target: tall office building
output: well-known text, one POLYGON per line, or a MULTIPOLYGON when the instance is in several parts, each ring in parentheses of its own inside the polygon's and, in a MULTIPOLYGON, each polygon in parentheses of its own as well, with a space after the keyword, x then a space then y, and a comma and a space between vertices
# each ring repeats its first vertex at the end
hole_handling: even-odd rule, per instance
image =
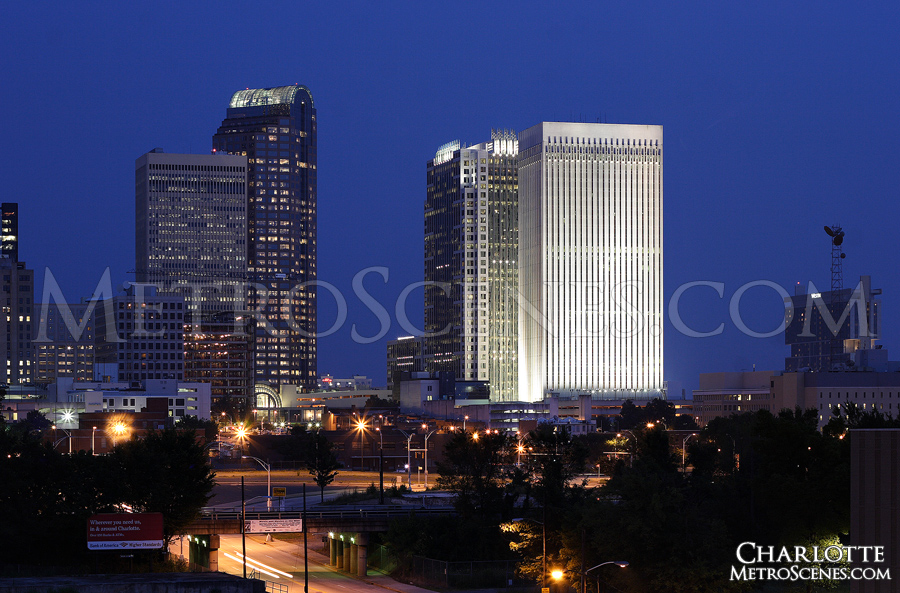
POLYGON ((519 133, 519 284, 524 301, 519 312, 519 390, 522 401, 538 401, 553 393, 565 397, 591 393, 594 398, 643 397, 663 394, 663 163, 661 126, 545 122, 519 133))
POLYGON ((514 131, 494 130, 490 141, 465 148, 456 141, 442 146, 427 166, 427 190, 425 206, 425 281, 431 283, 425 289, 426 365, 428 371, 452 371, 459 380, 489 381, 492 401, 513 401, 518 398, 517 351, 518 226, 517 177, 517 140, 514 131))
POLYGON ((421 372, 425 371, 425 359, 424 355, 425 343, 425 338, 421 336, 404 336, 387 342, 387 389, 393 389, 400 379, 402 373, 421 372))
POLYGON ((239 311, 245 308, 244 289, 247 272, 247 160, 245 156, 214 155, 167 154, 158 148, 137 158, 135 165, 136 236, 136 274, 138 283, 155 283, 164 293, 184 295, 188 313, 203 314, 239 311))
POLYGON ((870 276, 861 276, 858 284, 854 289, 844 288, 832 299, 832 291, 807 294, 798 285, 795 295, 786 300, 786 311, 792 313, 785 329, 785 344, 790 346, 790 356, 785 359, 785 371, 794 372, 805 370, 816 372, 831 371, 834 367, 843 368, 851 361, 864 367, 887 363, 887 351, 873 343, 881 337, 881 299, 874 298, 882 293, 881 289, 872 289, 870 276), (833 353, 832 344, 836 341, 839 348, 833 353), (825 319, 823 311, 830 315, 830 319, 825 319))
POLYGON ((93 381, 94 353, 95 338, 94 329, 94 315, 87 302, 64 304, 50 303, 35 306, 35 317, 39 319, 40 325, 34 342, 35 358, 35 383, 45 385, 57 382, 59 378, 69 377, 79 382, 93 381), (73 329, 77 334, 77 328, 83 328, 79 335, 73 335, 73 329))
POLYGON ((0 230, 2 230, 2 235, 0 235, 0 255, 4 256, 13 261, 18 261, 18 203, 2 203, 0 206, 0 230))
POLYGON ((33 321, 34 271, 27 268, 25 262, 19 262, 7 257, 0 257, 0 306, 2 306, 2 322, 5 336, 0 336, 0 384, 14 385, 32 383, 34 379, 34 345, 32 341, 38 327, 33 321))
POLYGON ((316 319, 316 290, 312 284, 316 279, 317 197, 316 112, 310 90, 302 86, 239 90, 232 96, 225 119, 213 139, 214 150, 248 157, 248 276, 257 288, 248 291, 249 309, 261 312, 255 327, 255 381, 276 384, 296 384, 309 391, 315 390, 317 382, 316 319))
POLYGON ((169 379, 184 380, 184 340, 185 308, 183 296, 165 296, 159 293, 154 285, 131 284, 125 294, 103 301, 95 312, 95 376, 109 377, 111 381, 140 382, 156 379, 169 379), (108 336, 117 336, 117 341, 107 340, 108 336), (109 328, 107 323, 115 323, 115 328, 109 328))

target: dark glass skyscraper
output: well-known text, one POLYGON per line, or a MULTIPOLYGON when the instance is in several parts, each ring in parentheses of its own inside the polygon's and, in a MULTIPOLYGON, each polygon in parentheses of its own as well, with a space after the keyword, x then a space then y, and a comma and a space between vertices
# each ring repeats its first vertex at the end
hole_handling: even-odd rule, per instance
POLYGON ((2 211, 2 219, 0 219, 0 225, 2 225, 2 238, 0 238, 0 250, 2 255, 9 258, 12 261, 18 261, 18 203, 3 203, 0 206, 0 211, 2 211))
POLYGON ((248 310, 259 311, 255 332, 255 381, 275 384, 295 384, 307 390, 315 390, 317 377, 316 324, 316 281, 317 197, 317 151, 316 112, 311 92, 305 86, 293 86, 237 91, 230 100, 226 118, 213 138, 213 149, 248 157, 248 274, 251 285, 248 291, 248 310))

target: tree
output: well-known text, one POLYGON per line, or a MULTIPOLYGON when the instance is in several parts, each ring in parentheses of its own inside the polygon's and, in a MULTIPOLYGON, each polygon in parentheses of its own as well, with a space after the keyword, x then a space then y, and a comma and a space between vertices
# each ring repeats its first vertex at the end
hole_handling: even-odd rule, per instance
POLYGON ((632 400, 628 399, 624 401, 620 410, 620 415, 619 428, 624 429, 631 429, 643 422, 644 417, 642 408, 636 406, 632 400))
POLYGON ((671 426, 676 418, 675 408, 674 404, 660 398, 653 398, 644 408, 644 418, 646 422, 652 422, 656 423, 662 421, 667 426, 671 426))
POLYGON ((37 410, 30 410, 23 421, 24 429, 30 432, 40 433, 50 428, 52 424, 43 414, 37 410))
POLYGON ((204 420, 194 416, 185 416, 178 420, 174 425, 177 430, 192 430, 201 432, 207 441, 213 441, 217 436, 219 431, 219 427, 218 423, 212 420, 204 420))
POLYGON ((436 465, 440 476, 437 482, 440 488, 448 490, 456 494, 456 507, 465 518, 477 513, 486 518, 499 512, 502 506, 503 498, 502 480, 503 476, 502 465, 504 457, 510 443, 506 435, 486 433, 482 435, 465 431, 460 431, 453 434, 445 446, 444 460, 436 465))
POLYGON ((119 467, 127 488, 123 499, 138 512, 161 512, 164 516, 164 537, 167 545, 174 536, 185 533, 185 528, 199 516, 202 508, 209 501, 214 483, 214 473, 209 466, 207 453, 197 441, 194 430, 181 431, 171 428, 160 431, 151 431, 143 439, 132 439, 116 447, 111 454, 119 467))
POLYGON ((321 431, 316 431, 307 437, 307 445, 305 461, 309 474, 313 476, 315 483, 320 487, 320 500, 324 502, 324 489, 333 482, 338 473, 337 470, 342 467, 334 453, 332 444, 321 431))

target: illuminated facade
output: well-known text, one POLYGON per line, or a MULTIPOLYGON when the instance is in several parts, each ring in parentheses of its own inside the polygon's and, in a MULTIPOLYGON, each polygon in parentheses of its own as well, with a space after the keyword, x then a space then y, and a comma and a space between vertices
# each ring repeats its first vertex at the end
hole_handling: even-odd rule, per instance
POLYGON ((424 355, 425 339, 420 336, 404 336, 387 342, 387 389, 393 389, 400 379, 402 373, 421 372, 425 370, 425 359, 424 355))
POLYGON ((519 133, 519 279, 523 302, 519 314, 519 390, 522 401, 538 401, 549 395, 571 397, 589 393, 597 399, 626 397, 641 398, 663 395, 663 170, 661 126, 545 122, 519 133))
POLYGON ((239 90, 232 96, 226 118, 213 138, 214 150, 248 157, 248 277, 256 288, 248 292, 248 305, 251 310, 260 312, 255 329, 255 381, 275 384, 294 383, 309 391, 315 390, 317 381, 316 316, 317 214, 317 153, 316 112, 310 90, 302 86, 239 90))
POLYGON ((136 197, 136 269, 138 282, 156 284, 166 294, 183 294, 189 312, 202 314, 245 309, 243 289, 247 271, 247 158, 242 156, 214 155, 167 154, 159 148, 137 158, 135 165, 136 197))
POLYGON ((425 281, 431 283, 425 290, 425 364, 428 371, 453 371, 457 379, 489 382, 492 401, 515 401, 518 395, 517 334, 518 327, 516 297, 518 285, 518 232, 517 139, 514 132, 494 130, 490 142, 464 148, 457 142, 442 146, 427 167, 427 194, 425 206, 425 281))
POLYGON ((78 382, 94 380, 94 326, 93 311, 89 311, 89 303, 73 303, 61 305, 54 303, 48 303, 35 306, 35 316, 39 317, 40 331, 34 342, 35 358, 35 383, 43 385, 54 383, 60 378, 71 378, 78 382))
POLYGON ((253 345, 252 325, 249 318, 229 312, 201 317, 192 315, 185 326, 184 343, 184 377, 186 381, 210 384, 212 401, 216 403, 224 397, 239 399, 249 398, 253 392, 253 345))
POLYGON ((0 304, 3 313, 2 318, 4 339, 0 339, 0 384, 14 385, 32 383, 34 379, 34 355, 32 339, 37 329, 37 324, 33 322, 34 276, 33 270, 27 269, 26 264, 3 256, 0 261, 0 304))
POLYGON ((18 203, 2 203, 0 206, 0 230, 2 230, 2 235, 0 235, 0 255, 4 256, 13 261, 18 261, 18 203))
POLYGON ((156 379, 184 380, 184 334, 185 312, 184 299, 179 296, 165 296, 158 294, 155 285, 132 284, 128 289, 127 293, 102 302, 95 311, 95 366, 110 372, 106 375, 111 381, 140 382, 156 379), (111 333, 107 326, 109 322, 117 324, 111 333), (117 336, 118 341, 106 340, 110 335, 117 336))

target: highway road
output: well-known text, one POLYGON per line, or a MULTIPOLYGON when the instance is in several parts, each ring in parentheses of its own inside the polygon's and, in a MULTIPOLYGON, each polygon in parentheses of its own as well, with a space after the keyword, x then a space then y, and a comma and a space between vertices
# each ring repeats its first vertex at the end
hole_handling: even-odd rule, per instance
MULTIPOLYGON (((216 484, 213 490, 213 497, 207 506, 232 505, 239 505, 241 498, 241 476, 244 477, 246 499, 266 496, 267 474, 262 469, 246 471, 218 471, 215 478, 216 484)), ((298 475, 296 471, 288 470, 274 470, 271 475, 271 487, 286 487, 288 495, 299 495, 302 489, 302 484, 307 483, 308 504, 312 505, 319 501, 319 489, 308 474, 298 475)), ((355 488, 363 490, 371 484, 379 485, 379 472, 340 471, 332 485, 326 488, 326 500, 329 493, 355 488)), ((397 484, 396 477, 400 476, 405 485, 406 474, 390 473, 384 476, 385 489, 397 484)), ((413 480, 414 490, 418 489, 414 475, 413 480)))
MULTIPOLYGON (((303 593, 304 575, 302 540, 299 545, 295 543, 276 540, 267 544, 263 536, 246 536, 248 577, 254 568, 260 572, 259 578, 273 583, 289 586, 285 593, 303 593)), ((371 570, 365 582, 336 571, 318 562, 326 560, 324 556, 311 552, 309 566, 309 592, 314 593, 384 593, 389 590, 398 590, 410 593, 430 593, 428 590, 397 582, 371 570)), ((231 574, 243 576, 243 557, 241 553, 241 535, 220 535, 219 570, 231 574)))

